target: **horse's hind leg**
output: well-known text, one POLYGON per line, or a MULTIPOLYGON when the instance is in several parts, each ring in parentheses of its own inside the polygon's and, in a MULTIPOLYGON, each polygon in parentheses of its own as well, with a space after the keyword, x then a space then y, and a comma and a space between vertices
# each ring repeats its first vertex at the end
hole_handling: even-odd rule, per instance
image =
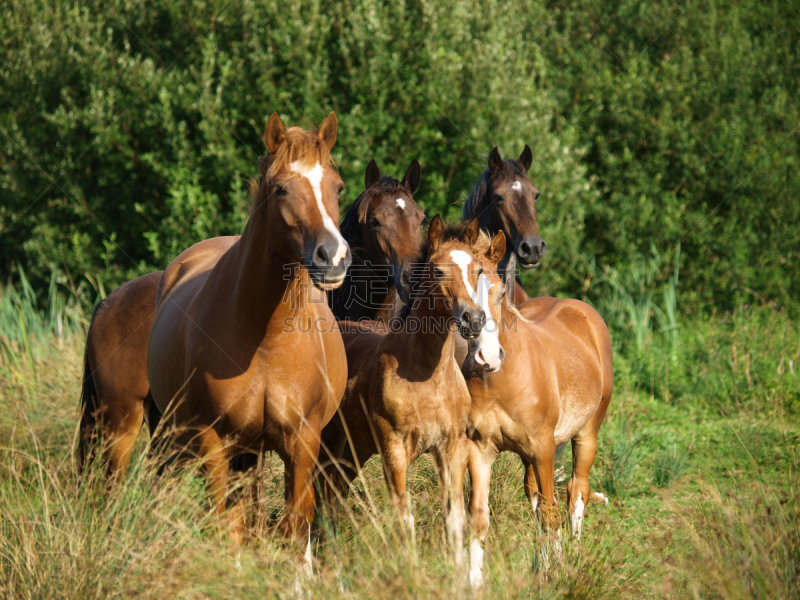
POLYGON ((589 474, 595 458, 597 446, 597 432, 591 430, 586 433, 582 432, 572 440, 573 460, 572 476, 567 485, 568 513, 569 513, 573 537, 580 539, 585 509, 590 499, 589 474))

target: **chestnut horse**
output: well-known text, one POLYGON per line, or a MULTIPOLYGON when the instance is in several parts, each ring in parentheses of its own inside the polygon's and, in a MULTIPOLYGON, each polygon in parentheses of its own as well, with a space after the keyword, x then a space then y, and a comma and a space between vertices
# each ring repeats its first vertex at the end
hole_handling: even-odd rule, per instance
POLYGON ((329 294, 331 307, 337 319, 359 320, 364 319, 388 321, 408 299, 412 265, 418 261, 421 248, 421 230, 426 220, 423 209, 414 201, 413 194, 418 188, 420 180, 420 166, 417 160, 413 159, 401 182, 389 176, 382 176, 374 158, 366 168, 365 189, 344 216, 340 228, 351 249, 353 261, 342 286, 329 294))
POLYGON ((587 304, 572 299, 534 298, 515 308, 503 297, 504 289, 498 276, 487 273, 491 283, 490 297, 501 309, 499 340, 505 352, 502 371, 486 372, 468 356, 465 368, 471 398, 469 467, 472 486, 469 509, 471 518, 470 579, 476 588, 482 584, 483 545, 489 525, 489 486, 492 466, 500 451, 516 452, 530 468, 531 477, 526 476, 525 490, 534 511, 539 510, 544 528, 552 533, 558 530, 559 520, 554 493, 554 471, 556 446, 572 440, 573 458, 572 476, 567 485, 567 501, 573 535, 580 538, 584 510, 590 499, 589 473, 595 457, 598 431, 604 419, 613 391, 612 347, 608 328, 599 314, 587 304))
POLYGON ((430 223, 425 265, 415 270, 414 298, 402 328, 370 327, 343 321, 343 336, 347 350, 349 380, 339 413, 323 434, 333 460, 324 470, 326 501, 333 503, 347 494, 346 487, 370 455, 379 454, 383 463, 385 479, 394 507, 414 539, 414 520, 409 509, 406 487, 407 468, 423 453, 432 453, 440 477, 447 534, 458 565, 462 562, 463 529, 465 525, 463 491, 467 446, 466 428, 470 405, 470 397, 459 366, 454 359, 455 329, 459 329, 461 336, 475 340, 474 359, 489 369, 498 369, 503 358, 496 335, 483 336, 484 325, 491 326, 500 313, 489 303, 485 278, 473 253, 479 238, 479 223, 477 219, 467 225, 445 226, 438 214, 430 223), (355 447, 356 460, 349 464, 340 460, 348 443, 355 447))
MULTIPOLYGON (((228 494, 229 460, 238 454, 275 451, 285 463, 286 513, 278 527, 285 536, 294 539, 309 532, 315 506, 312 478, 320 447, 320 432, 336 412, 347 382, 347 368, 341 336, 326 301, 325 291, 340 286, 351 261, 349 248, 338 229, 338 200, 344 184, 331 163, 330 150, 336 141, 337 119, 331 112, 316 134, 294 127, 287 130, 275 112, 266 125, 265 141, 269 154, 261 163, 261 176, 255 192, 252 212, 241 236, 206 240, 187 249, 166 268, 160 282, 148 349, 148 376, 155 405, 177 432, 176 440, 203 460, 214 508, 223 514, 228 494)), ((241 499, 231 515, 237 539, 243 519, 241 499)), ((310 559, 310 536, 306 556, 310 559)))
MULTIPOLYGON (((480 220, 482 230, 491 236, 502 230, 508 242, 507 252, 498 265, 502 276, 505 272, 505 268, 512 253, 516 256, 518 264, 526 269, 538 267, 546 251, 546 244, 539 234, 536 216, 536 202, 539 196, 539 191, 526 174, 532 164, 532 151, 526 144, 518 160, 503 160, 497 147, 490 152, 487 169, 477 181, 462 209, 462 221, 468 221, 477 216, 480 220)), ((517 282, 513 291, 513 302, 518 305, 529 298, 522 286, 517 282)))
MULTIPOLYGON (((134 444, 145 420, 152 432, 159 415, 152 403, 147 372, 147 344, 155 313, 156 297, 162 270, 141 276, 120 286, 96 307, 87 336, 82 390, 80 436, 78 444, 79 466, 81 471, 99 444, 106 448, 109 473, 116 477, 126 472, 134 444)), ((395 284, 401 291, 401 296, 407 299, 407 267, 419 257, 421 227, 425 216, 411 196, 419 184, 419 163, 413 160, 402 181, 381 176, 374 159, 366 169, 366 188, 343 219, 341 232, 354 255, 357 264, 350 269, 341 288, 328 293, 341 300, 331 303, 336 318, 380 318, 381 307, 396 301, 395 284), (388 273, 375 269, 362 270, 356 278, 349 275, 360 263, 390 266, 399 277, 387 277, 388 273), (362 303, 351 309, 345 301, 348 296, 367 299, 379 297, 380 304, 362 303), (365 313, 347 313, 360 307, 365 313)))

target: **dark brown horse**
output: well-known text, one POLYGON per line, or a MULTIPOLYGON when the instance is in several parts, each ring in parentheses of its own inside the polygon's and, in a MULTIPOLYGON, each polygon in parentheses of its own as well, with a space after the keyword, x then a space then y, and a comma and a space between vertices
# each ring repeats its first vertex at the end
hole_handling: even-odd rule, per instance
POLYGON ((492 466, 500 451, 510 451, 519 455, 527 466, 525 490, 534 511, 539 510, 544 528, 552 533, 558 531, 559 519, 554 492, 554 473, 556 446, 572 440, 573 471, 567 486, 567 500, 573 535, 580 536, 585 508, 590 498, 589 473, 595 457, 598 431, 604 419, 613 391, 612 349, 608 329, 598 313, 584 302, 551 298, 535 298, 515 308, 504 298, 501 280, 486 269, 491 282, 490 297, 501 309, 499 339, 505 353, 502 369, 496 372, 485 371, 478 365, 467 365, 467 383, 472 401, 470 414, 471 434, 469 465, 472 488, 470 510, 473 538, 470 544, 470 580, 476 588, 482 584, 483 545, 489 525, 489 486, 492 466))
POLYGON ((346 392, 336 419, 323 433, 334 461, 326 467, 327 497, 332 503, 346 494, 346 487, 367 459, 376 453, 382 457, 386 482, 396 510, 408 528, 413 541, 414 519, 409 510, 406 483, 406 471, 421 454, 428 452, 432 454, 440 476, 447 533, 458 565, 461 561, 464 525, 463 480, 466 464, 467 439, 466 430, 471 398, 453 354, 457 329, 464 338, 475 339, 474 358, 488 369, 498 369, 503 358, 496 335, 485 337, 481 330, 499 316, 498 307, 490 304, 480 261, 474 259, 480 231, 477 219, 465 227, 461 225, 446 228, 438 214, 430 224, 425 264, 415 274, 415 298, 402 328, 368 328, 345 322, 342 326, 347 353, 349 376, 346 392), (348 441, 355 447, 357 459, 348 464, 340 461, 348 441))
MULTIPOLYGON (((278 529, 291 539, 308 533, 316 505, 311 480, 318 455, 321 431, 337 410, 348 377, 342 339, 325 298, 325 291, 340 286, 351 260, 349 248, 338 231, 338 201, 343 185, 329 158, 337 133, 337 119, 332 112, 315 134, 295 127, 287 130, 275 112, 266 125, 265 142, 270 155, 263 161, 260 180, 254 195, 253 210, 241 237, 208 239, 188 249, 168 266, 161 278, 148 349, 148 373, 153 401, 177 431, 177 442, 203 459, 215 508, 221 514, 227 504, 229 460, 240 453, 276 452, 285 463, 286 513, 278 529)), ((237 533, 242 524, 241 500, 232 516, 237 533)))
MULTIPOLYGON (((517 264, 527 269, 538 267, 546 251, 546 244, 539 234, 536 217, 536 202, 539 196, 539 191, 526 174, 532 164, 532 152, 527 144, 517 160, 503 160, 497 147, 493 148, 489 156, 487 169, 477 181, 462 209, 462 221, 467 222, 476 216, 480 218, 482 230, 491 236, 502 230, 508 242, 507 251, 499 266, 501 275, 505 274, 505 268, 512 253, 516 256, 517 264)), ((523 303, 529 297, 518 282, 512 294, 515 304, 523 303)))
POLYGON ((332 309, 337 319, 369 319, 386 321, 408 300, 412 264, 419 260, 421 245, 421 229, 426 220, 423 209, 412 198, 420 183, 420 166, 416 159, 412 160, 401 182, 389 176, 382 176, 374 159, 366 166, 365 189, 344 216, 340 229, 351 248, 353 262, 342 286, 329 294, 332 309))
MULTIPOLYGON (((107 454, 104 458, 112 475, 119 476, 126 472, 131 452, 145 420, 152 431, 159 412, 152 406, 147 371, 147 344, 155 312, 157 288, 162 272, 158 271, 134 279, 117 288, 96 308, 87 336, 81 406, 81 433, 78 445, 80 469, 98 446, 105 447, 107 454)), ((421 228, 424 216, 412 196, 419 184, 419 163, 413 160, 402 181, 381 176, 374 159, 366 169, 367 190, 361 194, 343 220, 341 232, 359 262, 393 268, 398 277, 390 277, 379 269, 363 269, 353 279, 348 272, 343 287, 330 293, 340 300, 331 305, 336 318, 379 318, 390 314, 385 307, 401 300, 394 291, 396 284, 406 298, 404 278, 410 264, 419 256, 421 228), (350 296, 368 301, 349 307, 345 300, 350 296), (349 288, 346 295, 339 293, 349 288)))

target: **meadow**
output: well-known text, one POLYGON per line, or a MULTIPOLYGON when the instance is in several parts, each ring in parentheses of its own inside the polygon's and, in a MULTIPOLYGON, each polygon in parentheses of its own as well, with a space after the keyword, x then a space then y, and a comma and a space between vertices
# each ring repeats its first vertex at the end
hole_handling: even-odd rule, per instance
MULTIPOLYGON (((615 350, 616 390, 600 439, 590 485, 611 497, 610 505, 590 504, 581 543, 569 540, 566 510, 562 510, 564 551, 560 562, 542 551, 544 539, 522 491, 522 466, 516 457, 504 454, 493 472, 486 586, 476 597, 604 597, 791 598, 800 595, 800 456, 800 331, 781 306, 769 304, 662 325, 653 314, 669 320, 668 288, 660 299, 639 296, 625 287, 618 281, 601 308, 612 328, 615 350), (649 315, 646 324, 636 320, 636 315, 649 315)), ((79 387, 87 319, 79 304, 53 296, 42 311, 31 288, 25 283, 4 289, 0 303, 0 596, 11 598, 208 598, 295 597, 298 582, 307 598, 471 597, 465 575, 456 573, 447 560, 435 470, 426 456, 412 468, 410 488, 418 532, 416 549, 404 550, 401 531, 387 504, 380 465, 373 459, 356 485, 335 535, 316 549, 314 578, 303 578, 298 552, 280 542, 270 531, 282 511, 282 465, 276 457, 266 457, 254 477, 240 482, 251 501, 250 539, 238 554, 210 511, 198 467, 175 470, 159 478, 145 451, 149 440, 143 431, 129 476, 118 490, 108 495, 99 477, 79 485, 74 463, 79 387)), ((562 503, 565 496, 563 481, 556 489, 562 503)))
MULTIPOLYGON (((485 588, 476 597, 741 598, 800 598, 800 328, 798 322, 800 223, 800 10, 795 1, 535 0, 509 5, 498 1, 165 0, 0 0, 0 411, 0 598, 208 598, 295 597, 298 584, 307 598, 469 597, 474 593, 447 560, 434 465, 425 457, 411 469, 411 491, 418 545, 409 553, 389 509, 379 464, 368 464, 334 536, 316 549, 314 578, 304 580, 297 552, 272 535, 282 507, 282 463, 270 456, 239 487, 251 500, 250 539, 238 555, 210 510, 198 464, 157 477, 143 431, 126 482, 109 495, 96 465, 80 485, 74 461, 84 345, 91 307, 124 281, 163 267, 185 248, 208 237, 240 233, 249 211, 248 181, 257 173, 266 116, 276 110, 287 124, 308 127, 335 110, 341 127, 333 156, 345 183, 342 213, 363 189, 365 166, 374 157, 384 174, 401 175, 413 157, 423 165, 416 199, 428 214, 455 218, 495 144, 508 159, 530 144, 534 158, 529 177, 541 191, 536 218, 548 251, 540 268, 520 274, 529 293, 583 299, 596 307, 610 326, 614 349, 615 389, 591 477, 592 488, 610 496, 609 506, 589 505, 582 542, 569 541, 566 521, 561 561, 542 551, 544 538, 523 494, 521 461, 504 455, 494 468, 485 588)), ((563 506, 565 482, 556 486, 563 506)))

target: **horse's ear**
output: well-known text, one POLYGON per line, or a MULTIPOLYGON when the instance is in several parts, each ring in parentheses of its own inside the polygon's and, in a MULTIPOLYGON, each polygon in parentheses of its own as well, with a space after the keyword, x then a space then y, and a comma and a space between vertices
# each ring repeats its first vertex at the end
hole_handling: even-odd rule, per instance
POLYGON ((280 146, 285 141, 286 135, 286 129, 277 112, 274 112, 270 117, 266 125, 264 136, 265 145, 269 152, 270 153, 275 153, 280 146))
POLYGON ((470 248, 472 250, 478 240, 480 231, 480 220, 477 216, 469 221, 464 230, 462 237, 462 241, 466 243, 470 248))
POLYGON ((323 122, 319 129, 318 135, 330 150, 332 149, 336 142, 338 126, 338 121, 334 112, 331 112, 323 122))
POLYGON ((488 165, 490 170, 493 174, 500 170, 504 167, 504 162, 500 153, 497 146, 495 146, 490 153, 488 161, 488 165))
POLYGON ((485 257, 492 263, 496 265, 505 254, 506 248, 506 238, 504 233, 502 230, 497 232, 497 233, 492 240, 489 248, 486 253, 485 257))
POLYGON ((526 144, 518 160, 521 164, 526 172, 528 171, 532 163, 532 153, 530 147, 526 144))
POLYGON ((416 158, 414 158, 408 168, 401 183, 405 187, 413 194, 418 189, 420 181, 420 165, 416 158))
POLYGON ((366 170, 365 179, 365 188, 369 188, 378 181, 380 180, 381 176, 379 169, 376 162, 374 157, 367 166, 366 170))
POLYGON ((514 300, 514 296, 516 285, 516 255, 512 252, 508 261, 504 275, 505 279, 504 283, 506 292, 506 297, 512 307, 517 305, 514 300))
POLYGON ((431 221, 428 232, 428 251, 430 255, 436 252, 443 236, 444 230, 444 224, 440 214, 437 214, 431 221))

